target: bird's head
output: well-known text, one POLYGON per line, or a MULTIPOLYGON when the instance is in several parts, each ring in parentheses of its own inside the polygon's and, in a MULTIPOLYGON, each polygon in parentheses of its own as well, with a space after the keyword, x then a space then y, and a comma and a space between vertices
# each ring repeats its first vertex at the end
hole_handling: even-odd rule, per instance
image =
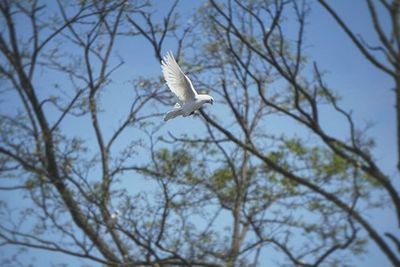
POLYGON ((209 96, 208 97, 206 101, 208 101, 206 102, 212 104, 213 106, 214 101, 213 97, 209 96))
POLYGON ((214 102, 213 96, 212 98, 210 95, 206 94, 200 94, 197 96, 197 100, 200 101, 201 101, 202 104, 206 103, 213 104, 214 102))
POLYGON ((110 217, 113 219, 119 217, 120 213, 120 211, 119 210, 115 210, 111 215, 110 217))

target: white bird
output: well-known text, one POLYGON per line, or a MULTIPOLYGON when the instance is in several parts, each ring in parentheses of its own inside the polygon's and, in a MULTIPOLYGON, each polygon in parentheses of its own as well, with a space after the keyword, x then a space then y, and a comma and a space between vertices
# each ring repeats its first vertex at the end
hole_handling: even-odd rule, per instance
POLYGON ((164 121, 174 118, 181 115, 184 117, 194 114, 194 112, 200 108, 203 104, 208 103, 213 104, 214 100, 210 95, 204 94, 198 94, 194 88, 191 81, 182 71, 176 61, 171 51, 163 58, 161 62, 161 66, 163 74, 167 84, 171 91, 175 94, 178 99, 178 101, 175 105, 172 110, 168 112, 164 118, 164 121))
POLYGON ((119 218, 120 212, 119 210, 115 210, 110 216, 110 217, 107 223, 109 227, 114 227, 117 222, 118 218, 119 218))

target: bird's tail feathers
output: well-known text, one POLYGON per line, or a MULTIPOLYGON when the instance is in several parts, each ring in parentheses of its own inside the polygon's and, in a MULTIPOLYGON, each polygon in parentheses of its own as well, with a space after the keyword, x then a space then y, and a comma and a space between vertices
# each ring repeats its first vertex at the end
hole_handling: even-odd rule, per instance
POLYGON ((164 116, 164 121, 167 121, 181 115, 183 115, 183 113, 182 109, 175 109, 167 113, 165 117, 164 116))

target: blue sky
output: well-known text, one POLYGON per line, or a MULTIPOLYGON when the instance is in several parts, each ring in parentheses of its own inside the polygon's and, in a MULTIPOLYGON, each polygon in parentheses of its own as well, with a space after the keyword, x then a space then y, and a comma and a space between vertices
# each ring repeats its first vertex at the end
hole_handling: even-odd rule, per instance
MULTIPOLYGON (((376 139, 375 157, 384 170, 394 178, 399 178, 395 167, 397 158, 396 151, 395 104, 395 98, 392 90, 394 83, 387 75, 379 71, 367 61, 328 14, 319 6, 314 6, 308 27, 308 41, 311 45, 309 54, 328 74, 325 78, 330 86, 338 91, 343 97, 342 105, 349 110, 353 110, 354 117, 360 126, 367 123, 373 123, 373 127, 367 133, 376 139)), ((365 40, 371 44, 377 44, 377 38, 373 30, 365 2, 361 1, 330 1, 335 9, 350 26, 354 32, 362 35, 365 40)), ((368 217, 382 230, 387 229, 396 229, 395 219, 390 210, 375 212, 368 217)), ((356 265, 363 266, 389 266, 388 261, 377 249, 373 243, 369 248, 369 253, 356 265)), ((334 129, 341 126, 333 122, 330 127, 334 129)), ((399 179, 395 179, 395 183, 399 189, 399 179)), ((387 17, 381 16, 382 20, 387 22, 387 17)))
MULTIPOLYGON (((349 110, 353 110, 355 118, 359 126, 371 122, 375 125, 368 132, 376 140, 375 157, 387 174, 397 177, 395 163, 397 159, 396 148, 395 113, 394 106, 393 81, 383 73, 379 71, 368 62, 364 58, 338 26, 334 22, 330 15, 318 5, 314 5, 306 30, 307 53, 311 60, 315 60, 320 68, 327 71, 326 80, 329 85, 340 93, 343 97, 342 105, 349 110)), ((126 62, 115 74, 116 81, 106 91, 102 104, 108 107, 129 107, 129 105, 122 105, 131 95, 126 81, 129 80, 129 76, 135 77, 142 76, 146 77, 160 75, 160 64, 154 58, 152 49, 143 38, 129 39, 119 43, 117 49, 126 62)), ((372 44, 377 40, 372 28, 371 22, 364 1, 357 1, 339 0, 331 1, 332 5, 355 32, 361 34, 366 40, 372 44)), ((354 262, 359 266, 389 266, 388 262, 372 243, 369 247, 369 254, 354 262)), ((194 118, 184 119, 180 118, 170 122, 165 126, 165 130, 172 131, 180 127, 179 133, 192 133, 202 128, 194 118), (191 128, 185 127, 190 119, 191 128)), ((370 217, 382 229, 394 229, 394 219, 389 210, 382 210, 379 214, 375 211, 370 217)), ((108 109, 107 114, 102 114, 104 121, 104 128, 111 130, 117 126, 115 118, 128 110, 108 109)), ((84 121, 78 124, 72 119, 66 121, 63 127, 72 133, 77 132, 85 135, 84 121)), ((189 21, 194 1, 182 1, 177 9, 188 17, 181 18, 181 22, 189 21)), ((36 263, 42 266, 49 265, 49 261, 46 252, 39 252, 22 258, 28 262, 33 255, 37 258, 36 263)), ((326 118, 331 118, 326 124, 327 128, 332 130, 340 128, 342 122, 336 117, 326 113, 326 118)), ((156 1, 160 16, 167 11, 172 1, 156 1)), ((176 49, 175 43, 167 42, 163 52, 176 49)), ((64 257, 72 264, 81 264, 79 260, 64 257)), ((0 199, 12 197, 8 195, 1 195, 0 199)), ((167 107, 160 107, 160 111, 167 111, 167 107)), ((1 249, 0 253, 6 253, 10 248, 6 250, 1 249)), ((87 134, 92 135, 88 126, 87 134)), ((398 178, 396 187, 399 188, 398 178)), ((45 73, 41 79, 47 77, 45 73)))

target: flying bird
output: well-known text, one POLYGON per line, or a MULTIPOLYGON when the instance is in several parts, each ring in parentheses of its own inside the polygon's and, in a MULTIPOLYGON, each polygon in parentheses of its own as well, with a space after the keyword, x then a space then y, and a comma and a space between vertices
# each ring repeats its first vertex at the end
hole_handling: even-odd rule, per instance
POLYGON ((175 105, 172 110, 168 112, 164 118, 164 121, 167 121, 181 115, 184 117, 194 114, 194 112, 200 108, 203 104, 208 103, 213 104, 214 100, 210 95, 204 94, 198 94, 194 88, 191 81, 182 71, 176 61, 172 53, 173 52, 168 52, 161 62, 161 66, 164 77, 169 88, 175 95, 179 101, 175 105))
POLYGON ((107 222, 107 225, 110 227, 114 227, 117 222, 118 219, 120 215, 120 211, 119 210, 115 210, 110 216, 107 222))

